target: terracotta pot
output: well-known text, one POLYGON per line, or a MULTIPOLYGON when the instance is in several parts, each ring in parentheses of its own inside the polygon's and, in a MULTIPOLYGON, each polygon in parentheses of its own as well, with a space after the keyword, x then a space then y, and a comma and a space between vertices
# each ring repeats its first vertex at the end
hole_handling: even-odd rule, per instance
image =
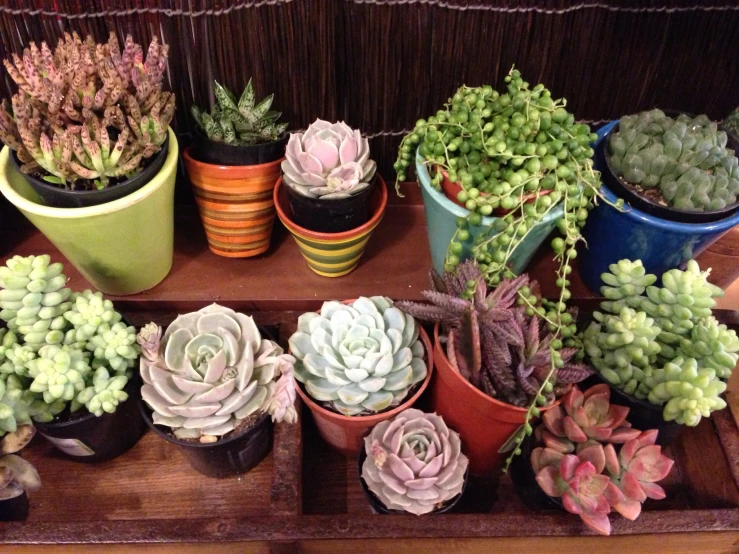
MULTIPOLYGON (((496 400, 482 392, 461 376, 448 359, 439 338, 439 324, 434 328, 434 357, 437 371, 431 390, 432 411, 442 416, 449 426, 459 432, 466 453, 470 461, 470 470, 473 475, 488 477, 495 475, 502 465, 505 455, 498 452, 503 445, 524 422, 527 409, 518 407, 496 400)), ((560 404, 561 398, 553 404, 540 410, 544 411, 560 404)))
POLYGON ((420 327, 420 336, 426 352, 426 360, 428 371, 426 378, 412 396, 396 408, 382 413, 364 416, 346 416, 329 410, 317 404, 302 388, 300 383, 296 381, 296 388, 302 400, 311 411, 320 435, 333 449, 346 456, 357 456, 363 446, 363 439, 373 427, 383 421, 391 419, 399 413, 413 406, 428 386, 434 367, 434 356, 430 340, 424 329, 420 327))
POLYGON ((296 224, 293 218, 291 206, 281 178, 277 181, 274 191, 274 202, 279 218, 293 236, 309 266, 315 273, 327 277, 338 277, 348 274, 356 268, 372 233, 380 222, 385 212, 388 196, 386 185, 379 173, 370 202, 371 215, 369 221, 360 226, 348 231, 333 233, 326 233, 311 231, 296 224))
POLYGON ((205 163, 194 159, 191 154, 192 148, 187 148, 184 153, 185 166, 191 180, 210 248, 216 254, 227 257, 250 257, 264 253, 269 247, 275 212, 273 198, 273 190, 280 173, 280 164, 283 158, 268 163, 248 166, 222 166, 205 163))

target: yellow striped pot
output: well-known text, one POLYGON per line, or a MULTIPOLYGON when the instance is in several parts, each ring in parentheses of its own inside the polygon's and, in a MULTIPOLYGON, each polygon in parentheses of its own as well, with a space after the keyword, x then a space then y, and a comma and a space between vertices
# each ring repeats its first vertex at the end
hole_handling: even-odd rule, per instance
POLYGON ((187 148, 183 155, 187 171, 192 184, 210 248, 216 254, 228 257, 250 257, 264 253, 269 247, 275 215, 273 196, 275 181, 280 176, 280 164, 283 158, 270 163, 247 166, 222 166, 201 162, 191 157, 191 148, 187 148))
POLYGON ((388 196, 387 189, 384 181, 378 173, 374 192, 371 200, 372 214, 368 222, 352 230, 338 233, 321 233, 308 230, 295 224, 292 219, 292 210, 285 191, 282 177, 278 180, 274 190, 274 201, 279 218, 292 235, 309 266, 315 273, 327 277, 338 277, 348 274, 356 268, 372 233, 380 222, 385 212, 388 196))

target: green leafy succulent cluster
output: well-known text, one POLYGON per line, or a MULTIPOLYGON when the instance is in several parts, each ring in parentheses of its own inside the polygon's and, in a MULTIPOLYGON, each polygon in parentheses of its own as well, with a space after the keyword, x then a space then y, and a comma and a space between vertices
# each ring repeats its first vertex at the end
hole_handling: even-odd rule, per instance
POLYGON ((0 429, 11 431, 14 423, 3 406, 13 406, 15 420, 26 423, 28 413, 33 420, 41 422, 50 421, 67 407, 74 413, 83 406, 96 415, 115 411, 117 404, 127 399, 124 389, 140 351, 134 327, 126 325, 109 300, 103 299, 102 294, 89 291, 74 293, 64 286, 66 282, 62 264, 50 262, 49 255, 25 257, 14 256, 0 270, 0 319, 6 322, 7 328, 0 329, 0 381, 4 395, 0 395, 0 429))
POLYGON ((726 148, 728 138, 726 132, 718 130, 718 125, 703 115, 693 118, 683 114, 674 119, 667 116, 660 110, 656 109, 636 115, 621 117, 618 131, 611 136, 609 143, 610 163, 617 175, 645 190, 658 189, 669 206, 679 209, 693 211, 718 210, 735 203, 739 194, 739 161, 732 150, 726 148))
POLYGON ((239 99, 227 88, 215 81, 213 87, 216 102, 210 113, 194 105, 190 110, 197 124, 210 140, 231 145, 253 145, 277 140, 287 129, 289 123, 276 123, 282 113, 270 110, 274 95, 271 94, 257 103, 251 78, 239 99))
POLYGON ((715 298, 723 296, 723 290, 707 282, 708 271, 702 272, 694 260, 689 261, 685 270, 673 269, 662 274, 662 287, 653 286, 657 276, 647 274, 641 261, 622 260, 608 268, 612 272, 601 275, 605 284, 600 291, 608 300, 601 303, 602 312, 594 312, 595 321, 582 334, 584 347, 592 364, 608 382, 629 394, 657 405, 664 405, 664 418, 689 425, 697 425, 701 417, 726 406, 720 395, 726 388, 726 382, 739 358, 739 339, 734 331, 719 323, 711 313, 716 304, 715 298))

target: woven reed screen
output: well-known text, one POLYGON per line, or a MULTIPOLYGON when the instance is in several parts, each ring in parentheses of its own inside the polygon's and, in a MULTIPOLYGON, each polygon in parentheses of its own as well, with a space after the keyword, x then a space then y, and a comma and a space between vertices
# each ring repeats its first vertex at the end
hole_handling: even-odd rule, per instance
MULTIPOLYGON (((74 30, 104 40, 109 32, 130 33, 143 44, 156 35, 171 46, 168 81, 178 100, 176 130, 185 139, 190 128, 189 105, 209 103, 209 82, 216 78, 239 92, 251 76, 260 95, 275 92, 275 103, 293 129, 303 128, 316 118, 341 119, 372 137, 372 149, 383 173, 393 179, 392 164, 400 136, 417 118, 431 115, 460 84, 489 84, 501 88, 506 71, 515 63, 531 83, 544 82, 556 96, 564 96, 579 120, 601 121, 654 106, 703 113, 718 120, 739 102, 739 2, 733 0, 148 0, 2 0, 0 8, 0 57, 21 49, 31 40, 55 42, 62 32, 74 30)), ((15 90, 6 75, 0 86, 5 97, 15 90)))

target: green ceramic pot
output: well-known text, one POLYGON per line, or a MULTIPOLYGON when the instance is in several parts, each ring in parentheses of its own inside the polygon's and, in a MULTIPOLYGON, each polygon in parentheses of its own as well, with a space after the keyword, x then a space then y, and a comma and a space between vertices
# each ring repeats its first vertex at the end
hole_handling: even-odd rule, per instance
MULTIPOLYGON (((426 167, 422 162, 422 158, 416 157, 416 170, 423 196, 429 242, 433 266, 437 272, 443 273, 445 260, 448 246, 456 230, 456 217, 467 217, 469 211, 451 201, 441 192, 434 189, 431 184, 431 178, 426 167)), ((510 259, 513 271, 517 274, 522 273, 534 254, 555 227, 556 221, 564 216, 564 207, 560 204, 545 215, 534 227, 523 241, 513 252, 510 259)), ((469 227, 470 234, 472 239, 480 234, 491 225, 498 218, 492 217, 482 217, 482 225, 469 227)), ((465 247, 460 259, 464 261, 471 256, 469 245, 472 240, 465 247)))
POLYGON ((171 269, 173 252, 174 216, 174 189, 177 166, 178 146, 175 134, 169 129, 169 152, 162 168, 149 183, 126 197, 100 205, 81 208, 54 208, 43 205, 23 175, 15 169, 9 158, 9 150, 6 146, 0 153, 0 192, 26 216, 60 251, 79 272, 98 290, 111 295, 130 295, 152 288, 164 279, 171 269))

